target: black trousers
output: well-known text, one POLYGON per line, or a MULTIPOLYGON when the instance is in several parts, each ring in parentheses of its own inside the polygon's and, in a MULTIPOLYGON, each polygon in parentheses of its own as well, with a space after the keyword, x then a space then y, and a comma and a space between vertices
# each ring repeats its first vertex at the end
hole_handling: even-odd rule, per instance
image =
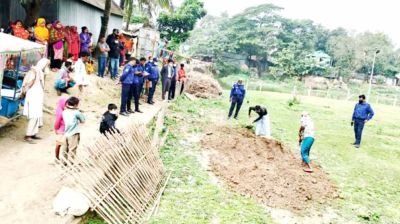
MULTIPOLYGON (((164 78, 166 79, 162 80, 162 99, 165 100, 166 91, 167 92, 171 91, 170 90, 171 83, 171 79, 169 78, 164 78)), ((169 92, 168 94, 168 99, 169 97, 169 92)))
POLYGON ((140 92, 141 88, 140 87, 140 83, 136 83, 138 84, 133 84, 132 87, 132 95, 134 102, 135 107, 135 111, 139 111, 139 106, 140 92))
POLYGON ((148 101, 148 103, 151 103, 153 100, 154 94, 156 90, 157 82, 158 84, 158 79, 154 79, 150 80, 152 82, 152 86, 149 90, 148 101))
POLYGON ((174 80, 171 80, 171 84, 169 92, 168 99, 173 99, 175 98, 176 86, 176 80, 172 79, 174 80))
POLYGON ((233 113, 236 107, 235 115, 234 113, 234 118, 237 118, 243 102, 243 99, 237 98, 233 97, 235 98, 232 98, 231 107, 230 106, 228 117, 231 117, 233 113))
POLYGON ((123 112, 131 111, 131 105, 132 97, 133 93, 132 92, 133 88, 131 87, 134 85, 130 84, 122 84, 121 101, 121 105, 120 110, 121 114, 123 112))
POLYGON ((354 124, 355 139, 355 143, 356 145, 360 145, 361 144, 362 134, 364 128, 365 122, 365 120, 361 119, 355 119, 354 124))

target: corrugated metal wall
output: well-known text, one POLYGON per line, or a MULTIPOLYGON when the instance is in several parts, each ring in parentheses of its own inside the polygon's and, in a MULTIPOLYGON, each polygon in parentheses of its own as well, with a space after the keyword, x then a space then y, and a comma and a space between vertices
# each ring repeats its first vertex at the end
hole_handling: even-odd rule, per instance
MULTIPOLYGON (((78 0, 44 0, 44 5, 39 16, 45 18, 49 21, 53 21, 57 19, 61 21, 63 25, 76 25, 80 31, 81 26, 87 26, 93 34, 94 40, 96 43, 101 27, 101 16, 103 15, 103 11, 97 8, 78 0)), ((24 20, 25 16, 25 12, 18 0, 0 0, 0 26, 7 26, 8 19, 14 21, 18 19, 24 20)), ((108 33, 111 33, 113 28, 122 29, 122 17, 114 15, 111 15, 108 28, 108 33)))
MULTIPOLYGON (((57 1, 45 0, 44 0, 42 4, 43 4, 39 16, 44 18, 48 21, 53 21, 57 19, 57 1)), ((21 5, 20 4, 19 0, 11 0, 10 5, 10 12, 9 10, 11 20, 13 21, 18 20, 22 20, 22 22, 25 18, 25 11, 21 5)))
POLYGON ((10 4, 9 0, 0 0, 0 25, 3 29, 4 28, 8 25, 9 19, 9 12, 10 4))
MULTIPOLYGON (((87 4, 80 2, 76 0, 59 0, 59 17, 61 22, 65 25, 73 25, 77 26, 79 30, 83 26, 87 26, 93 34, 94 41, 97 42, 97 38, 98 38, 101 26, 101 16, 103 15, 103 11, 87 4)), ((113 28, 121 29, 122 25, 122 17, 114 16, 116 15, 111 15, 108 28, 109 33, 111 33, 113 28)))

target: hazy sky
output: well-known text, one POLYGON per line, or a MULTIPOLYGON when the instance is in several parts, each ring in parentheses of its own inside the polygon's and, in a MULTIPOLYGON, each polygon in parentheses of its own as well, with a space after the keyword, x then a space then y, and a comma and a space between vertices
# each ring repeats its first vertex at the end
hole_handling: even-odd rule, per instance
MULTIPOLYGON (((354 30, 359 32, 366 31, 380 31, 389 34, 395 44, 400 46, 400 1, 396 0, 203 0, 208 13, 214 15, 220 15, 223 11, 231 15, 238 13, 248 7, 266 3, 271 3, 283 7, 282 15, 290 18, 305 19, 310 19, 329 28, 343 27, 347 29, 354 30)), ((184 0, 173 0, 174 4, 178 6, 184 0)))

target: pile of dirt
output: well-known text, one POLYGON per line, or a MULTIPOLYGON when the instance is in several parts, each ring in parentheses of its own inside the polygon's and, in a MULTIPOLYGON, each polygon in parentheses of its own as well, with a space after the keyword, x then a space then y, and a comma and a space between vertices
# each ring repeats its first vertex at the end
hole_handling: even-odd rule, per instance
POLYGON ((300 155, 296 155, 279 142, 257 137, 247 129, 235 129, 224 127, 215 127, 208 131, 202 142, 203 148, 211 151, 210 162, 211 169, 219 177, 233 190, 244 196, 249 196, 255 199, 261 203, 271 207, 295 210, 300 210, 311 206, 316 203, 324 203, 338 196, 336 188, 321 169, 320 167, 314 167, 314 173, 311 174, 303 172, 301 164, 300 155))
POLYGON ((216 98, 222 95, 222 88, 218 82, 212 76, 205 74, 194 72, 193 72, 189 74, 188 80, 188 84, 186 90, 186 92, 195 96, 199 98, 216 98))

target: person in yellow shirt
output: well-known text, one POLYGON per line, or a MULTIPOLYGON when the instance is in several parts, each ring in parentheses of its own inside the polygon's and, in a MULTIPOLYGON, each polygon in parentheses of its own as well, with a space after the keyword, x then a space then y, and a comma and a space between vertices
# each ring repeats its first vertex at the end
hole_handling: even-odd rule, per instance
POLYGON ((88 60, 90 61, 86 62, 85 66, 86 68, 87 74, 90 75, 94 73, 94 69, 93 60, 88 60))
POLYGON ((49 38, 49 31, 47 27, 46 26, 46 22, 44 18, 39 18, 35 27, 34 28, 34 34, 37 42, 42 44, 46 44, 48 42, 49 38))

